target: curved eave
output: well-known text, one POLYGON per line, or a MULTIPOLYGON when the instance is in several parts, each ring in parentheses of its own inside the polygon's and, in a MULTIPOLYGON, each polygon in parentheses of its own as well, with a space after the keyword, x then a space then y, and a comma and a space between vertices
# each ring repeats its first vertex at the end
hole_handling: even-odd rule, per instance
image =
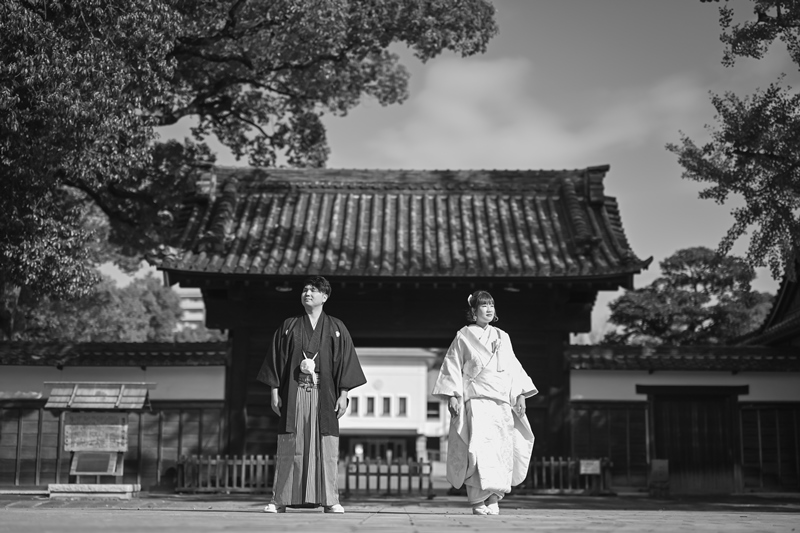
MULTIPOLYGON (((739 338, 735 344, 748 345, 767 345, 774 344, 800 336, 800 308, 792 309, 793 303, 800 299, 800 285, 797 279, 793 280, 787 275, 783 276, 770 310, 763 322, 756 330, 739 338)), ((800 257, 796 256, 794 266, 796 272, 800 272, 800 257)))
POLYGON ((648 267, 653 258, 640 262, 639 268, 586 276, 558 276, 536 277, 508 276, 444 276, 440 275, 398 276, 343 275, 323 273, 307 273, 294 275, 230 273, 176 268, 162 266, 157 268, 165 274, 168 285, 180 283, 182 287, 233 286, 270 286, 279 284, 300 282, 308 276, 323 275, 331 282, 340 283, 382 284, 406 286, 423 284, 460 285, 491 284, 522 287, 531 285, 570 284, 601 285, 608 287, 632 289, 634 276, 648 267))

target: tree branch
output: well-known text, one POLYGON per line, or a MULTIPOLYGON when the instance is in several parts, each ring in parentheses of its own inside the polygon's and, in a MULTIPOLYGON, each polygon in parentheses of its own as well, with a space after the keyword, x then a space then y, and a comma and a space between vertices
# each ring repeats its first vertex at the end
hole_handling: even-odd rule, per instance
POLYGON ((757 158, 764 158, 783 163, 789 163, 795 161, 785 156, 782 156, 768 152, 756 152, 738 148, 731 149, 731 153, 739 157, 756 159, 757 158))
POLYGON ((784 29, 798 28, 800 25, 796 22, 787 21, 786 17, 784 17, 780 6, 776 6, 777 8, 775 17, 770 15, 764 11, 757 11, 757 19, 754 24, 774 25, 784 29))
POLYGON ((225 25, 218 32, 211 35, 203 36, 179 36, 176 41, 189 46, 206 46, 215 44, 218 42, 226 39, 237 40, 270 27, 278 25, 278 21, 269 18, 265 16, 259 21, 243 28, 239 32, 232 31, 238 27, 238 21, 236 16, 246 2, 246 0, 238 0, 229 10, 225 25))
POLYGON ((155 199, 152 195, 142 192, 132 191, 121 188, 112 183, 108 185, 107 190, 110 194, 118 198, 134 200, 151 204, 156 205, 155 199))
POLYGON ((62 176, 61 180, 65 185, 81 191, 91 198, 92 200, 104 213, 110 219, 116 220, 130 227, 136 227, 139 223, 119 211, 114 209, 107 204, 102 196, 95 190, 80 180, 74 181, 67 179, 62 176))
POLYGON ((240 55, 226 55, 204 52, 200 49, 196 49, 193 47, 175 46, 173 50, 169 55, 171 57, 176 57, 181 55, 195 57, 207 61, 215 63, 239 63, 251 70, 255 68, 251 59, 244 54, 240 55))
POLYGON ((272 136, 267 133, 259 124, 242 116, 238 113, 230 109, 229 115, 242 122, 248 124, 259 131, 263 136, 269 139, 272 139, 272 136))

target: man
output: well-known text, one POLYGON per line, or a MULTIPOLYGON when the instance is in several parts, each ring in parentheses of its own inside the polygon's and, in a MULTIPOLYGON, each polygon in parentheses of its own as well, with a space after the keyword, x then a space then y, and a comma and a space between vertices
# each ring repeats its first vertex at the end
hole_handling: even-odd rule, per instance
POLYGON ((271 408, 280 416, 276 469, 272 500, 263 511, 270 513, 284 513, 287 506, 316 507, 322 505, 326 513, 344 513, 338 494, 339 420, 347 411, 349 390, 366 383, 350 334, 341 321, 326 314, 322 310, 331 293, 331 286, 324 277, 316 276, 305 280, 301 301, 306 313, 287 319, 274 335, 273 341, 257 378, 271 387, 271 408))

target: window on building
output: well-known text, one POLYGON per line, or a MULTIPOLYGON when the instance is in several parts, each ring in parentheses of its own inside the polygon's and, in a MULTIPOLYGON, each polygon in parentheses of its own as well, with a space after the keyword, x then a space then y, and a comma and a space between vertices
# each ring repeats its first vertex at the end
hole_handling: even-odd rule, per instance
POLYGON ((402 417, 407 416, 407 398, 401 396, 398 400, 398 416, 402 417))
POLYGON ((351 397, 350 400, 350 412, 351 416, 358 416, 359 412, 359 398, 357 397, 351 397))
POLYGON ((374 416, 375 414, 375 398, 373 397, 367 397, 366 413, 364 413, 368 416, 374 416))
POLYGON ((440 419, 440 402, 436 401, 428 401, 427 404, 427 419, 440 419))
POLYGON ((391 398, 389 397, 384 397, 382 402, 383 404, 382 416, 391 416, 391 398))

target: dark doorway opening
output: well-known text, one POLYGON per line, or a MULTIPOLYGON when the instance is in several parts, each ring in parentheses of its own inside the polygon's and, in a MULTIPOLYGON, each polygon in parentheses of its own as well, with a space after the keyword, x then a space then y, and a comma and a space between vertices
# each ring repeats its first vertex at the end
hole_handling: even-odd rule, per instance
POLYGON ((738 422, 738 395, 748 393, 748 387, 703 387, 637 386, 637 393, 647 393, 650 405, 650 428, 651 458, 669 460, 669 491, 677 494, 706 493, 733 493, 742 491, 740 445, 740 436, 738 422))

